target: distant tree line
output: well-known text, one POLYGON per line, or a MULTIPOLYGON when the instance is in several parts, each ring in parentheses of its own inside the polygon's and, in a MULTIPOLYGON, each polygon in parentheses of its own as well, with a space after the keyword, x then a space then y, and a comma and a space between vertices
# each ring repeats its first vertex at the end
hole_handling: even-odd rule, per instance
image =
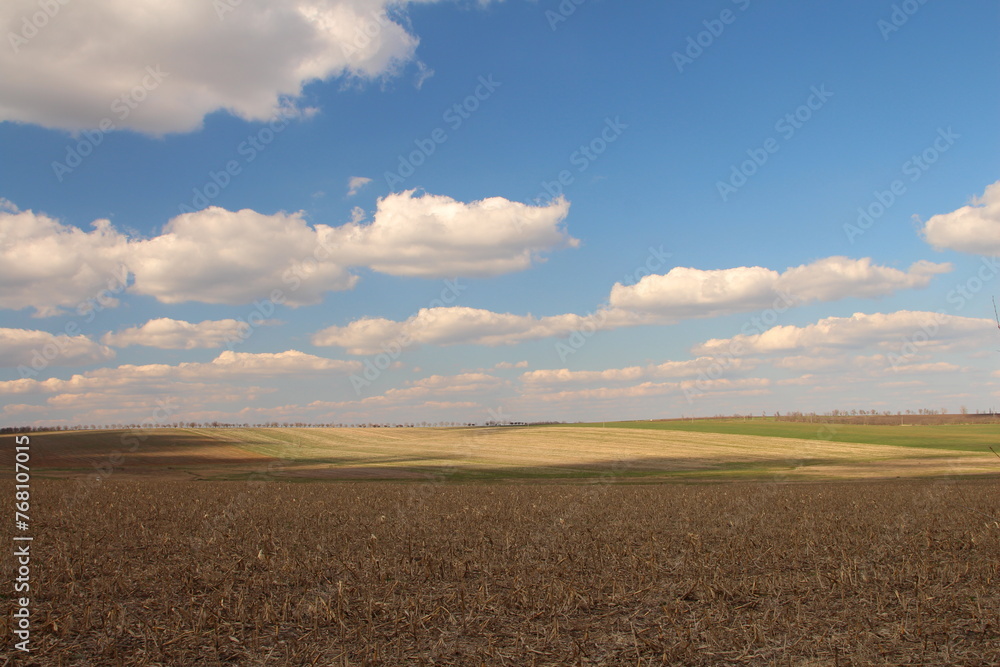
MULTIPOLYGON (((254 428, 416 428, 439 427, 514 426, 529 426, 567 423, 564 421, 536 421, 532 422, 514 421, 488 421, 483 423, 452 421, 412 421, 396 423, 382 422, 349 423, 343 422, 328 422, 324 423, 277 421, 236 423, 215 421, 208 422, 188 421, 175 421, 156 425, 129 423, 22 426, 0 427, 0 434, 25 433, 49 431, 104 430, 145 430, 157 428, 202 428, 225 429, 254 428)), ((947 408, 922 408, 902 411, 855 409, 834 409, 824 413, 793 411, 784 413, 776 412, 769 418, 780 421, 808 422, 881 423, 899 423, 900 418, 910 415, 923 417, 922 423, 931 423, 926 419, 936 416, 943 417, 947 415, 949 423, 960 418, 992 419, 1000 416, 994 409, 970 412, 966 406, 961 406, 959 414, 949 414, 947 408)), ((701 419, 730 419, 749 420, 757 418, 768 418, 767 414, 738 413, 734 414, 719 414, 701 419)))
MULTIPOLYGON (((184 421, 177 421, 153 425, 132 423, 115 423, 99 425, 86 424, 42 426, 18 426, 0 427, 0 434, 26 433, 50 431, 101 430, 146 430, 156 428, 202 428, 225 429, 252 428, 404 428, 429 427, 474 427, 483 425, 478 423, 454 421, 385 423, 374 422, 356 423, 333 422, 325 423, 275 421, 251 423, 235 423, 214 421, 208 422, 184 421)), ((498 422, 487 422, 486 425, 529 425, 527 422, 509 422, 502 424, 498 422)), ((531 422, 530 425, 547 424, 564 422, 531 422)))

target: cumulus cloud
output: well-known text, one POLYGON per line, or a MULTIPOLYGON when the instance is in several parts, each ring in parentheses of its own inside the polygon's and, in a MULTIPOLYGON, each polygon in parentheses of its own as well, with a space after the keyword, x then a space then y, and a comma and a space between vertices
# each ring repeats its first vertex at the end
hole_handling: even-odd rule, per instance
POLYGON ((372 178, 357 176, 349 177, 348 184, 348 189, 347 196, 351 197, 355 195, 366 185, 372 181, 372 178))
POLYGON ((529 365, 528 361, 522 359, 522 361, 511 363, 513 362, 498 362, 494 367, 495 369, 504 370, 514 369, 521 368, 527 368, 529 365))
POLYGON ((873 264, 871 258, 854 260, 841 256, 834 256, 786 270, 778 280, 777 291, 790 294, 797 304, 832 301, 848 298, 874 298, 889 295, 901 290, 926 287, 935 275, 952 271, 953 267, 950 263, 938 263, 922 260, 913 263, 906 271, 873 264))
POLYGON ((818 301, 830 301, 853 297, 867 298, 885 296, 901 289, 925 287, 936 274, 952 270, 952 265, 918 261, 905 271, 873 264, 871 258, 853 259, 841 256, 833 256, 788 269, 784 273, 758 266, 713 270, 675 267, 667 273, 646 276, 633 285, 614 284, 609 301, 613 307, 633 311, 650 312, 676 318, 704 317, 776 307, 798 306, 818 301))
POLYGON ((247 303, 280 289, 288 305, 298 306, 318 303, 326 291, 351 289, 357 279, 342 265, 320 252, 318 232, 304 220, 302 213, 276 213, 268 216, 249 209, 234 212, 218 207, 210 207, 197 212, 181 214, 170 221, 159 236, 133 244, 128 265, 136 277, 132 292, 153 296, 165 304, 192 301, 217 304, 247 303))
POLYGON ((697 354, 762 354, 838 348, 854 349, 867 347, 898 348, 906 341, 914 341, 943 348, 959 341, 982 337, 993 323, 989 320, 928 312, 903 310, 891 313, 856 313, 850 317, 830 317, 805 326, 776 326, 761 333, 750 335, 741 334, 727 339, 712 339, 694 347, 692 351, 697 354))
POLYGON ((391 76, 413 58, 419 39, 405 28, 399 13, 406 0, 304 0, 293 3, 274 0, 169 3, 138 0, 129 3, 126 11, 114 0, 50 3, 57 11, 36 31, 30 25, 41 6, 34 0, 8 0, 0 4, 0 25, 6 26, 5 48, 0 50, 0 119, 71 130, 97 127, 101 119, 109 118, 119 127, 154 134, 191 131, 201 126, 204 115, 221 110, 249 120, 265 120, 280 110, 302 112, 301 95, 305 84, 340 77, 362 80, 391 76), (154 86, 148 81, 147 66, 163 73, 154 86))
POLYGON ((907 364, 898 364, 892 367, 892 370, 898 373, 919 373, 923 374, 932 373, 943 373, 952 374, 966 370, 962 367, 949 362, 933 362, 929 363, 907 364))
POLYGON ((436 345, 470 344, 491 346, 510 345, 541 338, 591 334, 596 331, 651 324, 671 324, 685 318, 704 317, 776 307, 783 309, 816 301, 884 296, 901 289, 924 287, 938 273, 951 270, 951 265, 919 261, 905 271, 872 264, 869 258, 854 260, 837 256, 789 269, 783 273, 760 267, 740 267, 722 270, 702 270, 679 267, 664 275, 647 276, 629 287, 617 282, 612 289, 608 304, 587 315, 561 314, 541 317, 496 312, 464 306, 425 308, 402 322, 381 318, 363 318, 342 326, 332 326, 313 334, 312 341, 314 345, 343 347, 353 354, 377 353, 387 346, 417 343, 436 345))
POLYGON ((1000 255, 1000 180, 986 187, 982 197, 973 197, 970 204, 959 208, 951 212, 932 216, 925 224, 921 230, 922 237, 936 249, 950 249, 967 253, 985 255, 1000 255))
POLYGON ((397 346, 404 347, 410 344, 411 340, 401 337, 404 323, 382 318, 362 318, 352 322, 345 327, 331 326, 312 335, 311 339, 312 345, 323 346, 337 346, 345 348, 352 354, 370 354, 382 351, 383 347, 395 342, 397 346))
POLYGON ((125 264, 128 248, 128 239, 114 229, 108 220, 98 220, 92 223, 93 231, 87 232, 72 226, 67 226, 50 217, 30 211, 20 211, 10 202, 0 199, 0 308, 15 309, 34 308, 36 316, 55 316, 67 308, 83 311, 88 309, 87 301, 100 299, 102 307, 117 306, 116 294, 125 288, 128 274, 125 264))
MULTIPOLYGON (((130 275, 134 280, 128 292, 151 296, 164 303, 198 302, 216 304, 239 304, 270 298, 294 307, 319 303, 326 292, 353 288, 358 279, 349 269, 363 266, 389 275, 434 278, 496 275, 529 268, 546 251, 578 245, 561 226, 570 205, 561 199, 544 206, 533 206, 496 197, 468 203, 429 194, 418 196, 411 190, 380 199, 371 223, 355 217, 340 227, 308 223, 301 212, 265 214, 248 209, 232 211, 217 207, 181 214, 170 220, 157 237, 132 241, 114 229, 107 220, 98 220, 91 234, 30 211, 21 212, 8 203, 0 207, 0 258, 0 307, 16 309, 33 306, 39 315, 50 315, 100 295, 102 288, 122 292, 130 275)), ((104 294, 102 307, 117 305, 114 296, 104 294)))
POLYGON ((322 228, 321 241, 346 263, 357 266, 367 266, 379 272, 397 276, 435 277, 456 276, 485 277, 523 270, 541 259, 541 253, 553 249, 578 246, 579 241, 569 236, 562 225, 569 211, 569 203, 561 197, 544 206, 529 205, 497 197, 466 203, 441 195, 424 194, 417 197, 413 189, 380 198, 372 223, 352 222, 336 228, 322 228))
MULTIPOLYGON (((164 317, 151 320, 140 326, 127 328, 118 332, 105 334, 102 340, 103 344, 119 347, 135 345, 167 349, 217 348, 233 342, 242 340, 249 326, 246 322, 234 319, 208 320, 196 324, 164 317)), ((258 325, 267 325, 275 323, 269 320, 258 325)))
POLYGON ((429 397, 452 396, 457 398, 494 389, 504 384, 503 380, 488 373, 463 373, 451 376, 433 375, 416 381, 408 382, 406 387, 389 389, 383 395, 389 402, 400 402, 418 398, 425 399, 429 397))
POLYGON ((47 407, 43 405, 21 404, 9 404, 4 406, 3 405, 2 414, 6 416, 15 416, 20 417, 24 415, 28 415, 47 412, 47 407))
POLYGON ((332 372, 339 373, 355 372, 361 369, 361 363, 353 361, 334 360, 304 353, 296 350, 290 350, 280 353, 239 353, 231 351, 224 351, 205 368, 206 364, 180 364, 179 368, 189 376, 207 369, 207 377, 227 377, 241 375, 273 376, 278 375, 296 375, 302 373, 332 372))
POLYGON ((573 331, 584 329, 592 330, 604 326, 597 317, 570 314, 540 317, 502 313, 468 307, 455 306, 420 309, 417 314, 402 322, 379 318, 365 318, 354 321, 345 326, 332 326, 315 333, 311 338, 313 345, 345 347, 351 354, 374 354, 393 344, 404 346, 415 343, 437 345, 473 344, 489 346, 508 345, 528 340, 567 335, 573 331))
POLYGON ((842 369, 847 362, 847 355, 834 355, 828 354, 823 356, 805 355, 788 355, 772 360, 771 365, 776 368, 798 371, 804 371, 808 370, 817 371, 825 370, 842 369))
POLYGON ((644 277, 637 283, 627 286, 617 282, 611 289, 610 304, 614 307, 629 310, 653 311, 678 317, 707 316, 748 309, 755 309, 775 298, 775 288, 779 274, 775 271, 761 267, 741 267, 719 270, 702 270, 685 267, 675 267, 666 274, 656 274, 644 277))
POLYGON ((331 409, 341 410, 353 408, 372 407, 384 408, 413 407, 432 404, 440 406, 447 405, 458 407, 477 407, 477 403, 457 400, 476 394, 481 394, 504 386, 507 382, 497 377, 483 372, 472 372, 453 375, 433 375, 417 380, 408 382, 402 387, 389 389, 382 394, 348 401, 315 401, 309 404, 308 408, 331 409))
POLYGON ((532 400, 560 403, 575 401, 606 400, 627 398, 638 399, 669 394, 683 394, 692 398, 696 398, 710 394, 751 395, 767 392, 772 382, 767 378, 753 378, 731 379, 722 378, 714 380, 688 380, 677 382, 647 382, 626 386, 575 389, 555 392, 546 391, 531 395, 532 400))
POLYGON ((0 367, 14 367, 23 366, 34 369, 51 366, 76 366, 102 362, 113 359, 116 353, 108 347, 97 343, 83 335, 70 336, 65 334, 55 335, 44 331, 6 328, 0 328, 0 367))
POLYGON ((130 365, 99 369, 75 375, 68 379, 52 378, 45 380, 23 379, 0 382, 0 394, 53 393, 76 393, 89 391, 128 390, 143 386, 180 382, 202 383, 207 381, 330 373, 344 374, 361 371, 361 362, 328 359, 293 350, 279 353, 240 353, 226 350, 210 362, 184 362, 177 365, 160 364, 130 365))
MULTIPOLYGON (((692 360, 676 361, 667 361, 657 365, 635 366, 620 368, 613 368, 600 371, 574 371, 567 369, 546 369, 526 372, 521 375, 521 380, 525 385, 544 386, 579 383, 620 382, 632 382, 651 379, 677 377, 690 377, 705 373, 719 363, 715 357, 700 357, 692 360)), ((748 370, 756 365, 747 359, 724 359, 724 368, 729 371, 748 370)))

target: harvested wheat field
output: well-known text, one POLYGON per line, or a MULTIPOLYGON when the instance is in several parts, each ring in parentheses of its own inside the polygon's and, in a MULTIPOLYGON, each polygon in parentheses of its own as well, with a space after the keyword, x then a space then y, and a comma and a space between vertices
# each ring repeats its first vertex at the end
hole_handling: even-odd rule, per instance
MULTIPOLYGON (((1000 658, 1000 526, 996 519, 1000 484, 991 480, 860 482, 789 484, 615 484, 277 483, 48 480, 35 482, 35 650, 24 664, 45 665, 806 665, 997 664, 1000 658)), ((5 549, 2 566, 10 572, 13 558, 5 549)), ((5 624, 4 647, 13 643, 5 624)))
MULTIPOLYGON (((654 429, 583 427, 568 426, 555 428, 295 428, 169 429, 38 433, 31 438, 35 473, 51 477, 76 477, 98 474, 119 479, 162 477, 181 480, 288 479, 419 479, 431 476, 475 480, 506 479, 569 480, 614 476, 619 479, 800 479, 997 474, 1000 461, 985 445, 1000 426, 957 445, 947 441, 901 440, 897 443, 855 442, 827 428, 810 429, 808 438, 654 429)), ((885 438, 892 433, 891 427, 870 427, 869 432, 885 438)), ((3 446, 4 457, 10 459, 12 447, 3 446)), ((14 436, 2 436, 0 442, 10 444, 14 436)), ((941 433, 955 438, 956 427, 941 433)))

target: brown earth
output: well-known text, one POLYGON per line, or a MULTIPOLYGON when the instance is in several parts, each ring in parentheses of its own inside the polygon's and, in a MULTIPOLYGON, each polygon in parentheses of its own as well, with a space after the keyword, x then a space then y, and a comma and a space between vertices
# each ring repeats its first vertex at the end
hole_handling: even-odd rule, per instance
MULTIPOLYGON (((130 481, 37 480, 32 483, 32 654, 13 656, 10 620, 0 625, 3 665, 701 665, 987 665, 1000 663, 1000 481, 969 480, 705 485, 353 483, 332 484, 130 481)), ((0 550, 0 569, 14 572, 12 550, 0 550)), ((0 487, 10 498, 12 483, 0 487)))

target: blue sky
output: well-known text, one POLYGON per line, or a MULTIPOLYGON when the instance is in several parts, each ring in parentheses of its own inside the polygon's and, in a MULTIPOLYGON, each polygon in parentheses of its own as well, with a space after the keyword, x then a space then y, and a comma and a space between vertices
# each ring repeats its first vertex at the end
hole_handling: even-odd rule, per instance
POLYGON ((0 253, 0 421, 6 425, 202 421, 404 422, 613 419, 795 411, 995 408, 1000 397, 996 360, 1000 337, 993 311, 1000 231, 997 3, 764 3, 753 0, 661 3, 314 0, 296 5, 258 0, 144 6, 125 14, 109 2, 58 5, 17 0, 0 9, 7 37, 0 51, 0 253))

